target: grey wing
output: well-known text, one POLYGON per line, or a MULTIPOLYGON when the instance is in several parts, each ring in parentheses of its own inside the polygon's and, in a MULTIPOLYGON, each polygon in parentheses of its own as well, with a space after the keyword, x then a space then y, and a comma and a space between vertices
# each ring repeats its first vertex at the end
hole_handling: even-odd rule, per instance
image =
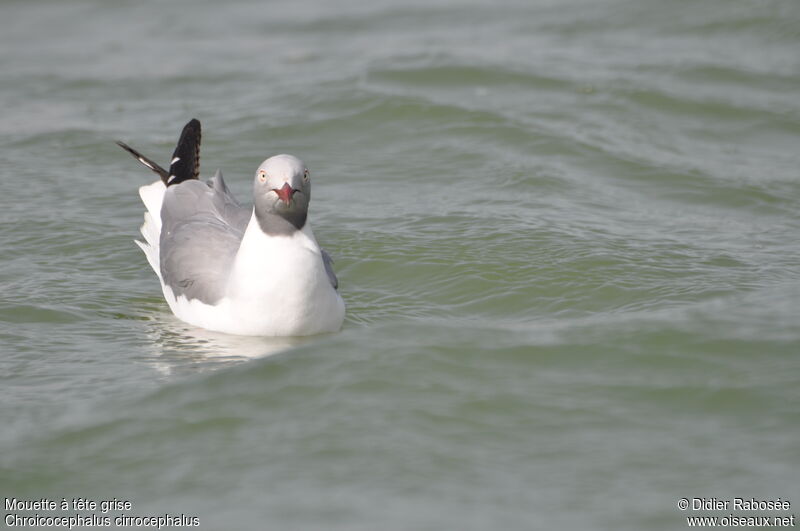
POLYGON ((161 210, 162 228, 160 239, 160 266, 163 282, 172 289, 176 297, 182 295, 189 299, 197 299, 208 304, 216 304, 224 295, 228 276, 243 236, 250 213, 249 209, 240 205, 227 189, 221 175, 218 171, 214 178, 207 183, 196 180, 189 180, 167 188, 161 210))
POLYGON ((207 186, 214 191, 214 196, 215 206, 226 223, 238 229, 243 233, 246 228, 252 213, 252 209, 244 206, 239 203, 228 189, 223 178, 221 171, 217 170, 216 175, 207 181, 207 186))
POLYGON ((334 289, 338 289, 338 280, 333 269, 333 259, 325 249, 321 249, 321 252, 325 269, 330 282, 334 289))

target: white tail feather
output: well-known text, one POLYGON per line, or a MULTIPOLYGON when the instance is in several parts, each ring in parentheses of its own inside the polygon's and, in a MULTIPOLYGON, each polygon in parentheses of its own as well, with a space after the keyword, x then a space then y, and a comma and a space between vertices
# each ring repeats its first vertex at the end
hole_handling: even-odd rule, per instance
POLYGON ((166 187, 160 180, 149 185, 140 187, 139 194, 147 210, 144 215, 144 222, 140 231, 146 242, 135 241, 145 254, 150 265, 161 280, 160 265, 160 257, 159 246, 161 226, 160 212, 166 187))
POLYGON ((144 222, 140 229, 142 235, 147 243, 152 246, 159 247, 160 230, 153 218, 150 212, 145 212, 144 217, 144 222))
POLYGON ((133 240, 142 250, 145 254, 148 261, 152 268, 161 280, 161 277, 159 263, 158 248, 149 245, 143 242, 137 240, 133 240))
POLYGON ((155 223, 156 233, 160 235, 161 225, 160 212, 166 187, 163 182, 159 180, 149 185, 143 186, 139 188, 139 194, 147 210, 151 215, 155 223))

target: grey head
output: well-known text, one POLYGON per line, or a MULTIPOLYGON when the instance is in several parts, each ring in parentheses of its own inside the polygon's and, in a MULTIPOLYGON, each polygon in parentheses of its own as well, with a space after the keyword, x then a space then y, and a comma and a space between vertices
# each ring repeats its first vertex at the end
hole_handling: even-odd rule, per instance
POLYGON ((269 158, 262 162, 256 171, 253 187, 254 211, 262 231, 270 235, 290 235, 304 226, 307 218, 311 187, 308 170, 302 161, 292 155, 280 154, 269 158))

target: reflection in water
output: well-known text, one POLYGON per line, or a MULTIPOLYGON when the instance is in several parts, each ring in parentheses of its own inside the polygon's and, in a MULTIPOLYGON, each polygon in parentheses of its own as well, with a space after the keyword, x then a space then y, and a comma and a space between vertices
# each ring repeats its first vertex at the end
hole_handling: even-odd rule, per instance
POLYGON ((146 361, 162 374, 166 376, 216 369, 251 359, 269 356, 312 341, 314 337, 266 337, 236 336, 207 330, 184 323, 168 312, 152 313, 152 320, 146 321, 146 333, 151 343, 153 355, 146 361))

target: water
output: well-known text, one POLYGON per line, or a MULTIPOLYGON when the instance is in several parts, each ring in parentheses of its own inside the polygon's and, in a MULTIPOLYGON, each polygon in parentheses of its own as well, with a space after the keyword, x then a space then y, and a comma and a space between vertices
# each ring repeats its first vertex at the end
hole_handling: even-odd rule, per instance
POLYGON ((130 499, 130 515, 196 514, 204 529, 684 529, 687 515, 676 506, 680 497, 790 499, 792 511, 750 513, 769 517, 798 512, 800 300, 800 4, 794 0, 450 2, 130 2, 18 0, 0 4, 0 160, 3 182, 0 203, 0 497, 130 499), (311 220, 318 238, 334 257, 348 313, 342 333, 307 339, 237 338, 191 328, 172 318, 142 253, 133 244, 143 213, 135 189, 153 178, 112 142, 120 138, 165 164, 182 125, 195 115, 204 125, 201 171, 223 170, 235 194, 246 199, 255 166, 268 155, 288 151, 306 160, 315 181, 311 220))

